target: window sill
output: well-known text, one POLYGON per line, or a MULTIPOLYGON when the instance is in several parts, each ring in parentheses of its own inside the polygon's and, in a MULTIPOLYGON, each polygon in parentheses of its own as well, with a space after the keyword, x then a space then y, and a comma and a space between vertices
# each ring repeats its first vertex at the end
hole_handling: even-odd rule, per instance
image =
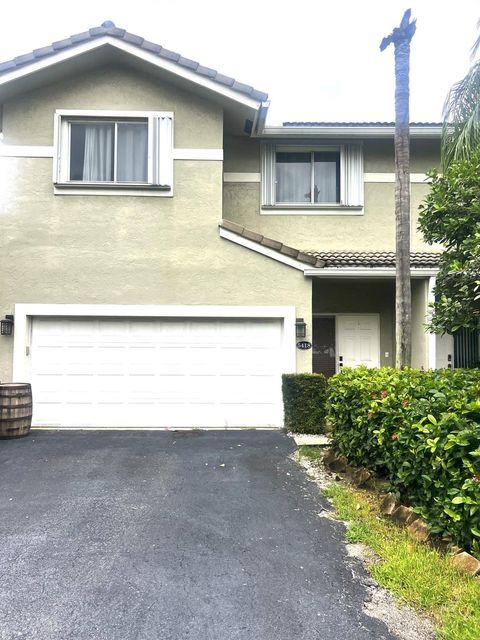
POLYGON ((127 196, 173 196, 173 190, 171 186, 165 185, 139 184, 131 183, 127 184, 99 183, 54 183, 54 195, 104 195, 127 196))
POLYGON ((316 205, 292 205, 280 204, 278 205, 262 205, 260 213, 263 215, 297 215, 336 216, 334 215, 343 216, 347 215, 354 216, 364 215, 364 206, 350 206, 334 204, 316 205))

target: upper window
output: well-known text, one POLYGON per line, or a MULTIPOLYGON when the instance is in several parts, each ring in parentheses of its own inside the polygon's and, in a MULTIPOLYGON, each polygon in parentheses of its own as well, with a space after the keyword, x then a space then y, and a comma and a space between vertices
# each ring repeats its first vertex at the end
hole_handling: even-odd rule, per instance
POLYGON ((57 186, 104 188, 153 188, 170 191, 172 187, 172 115, 163 113, 145 113, 119 112, 108 115, 104 112, 63 112, 57 112, 57 130, 56 181, 57 186))
POLYGON ((340 203, 340 153, 336 151, 277 151, 275 156, 276 196, 276 203, 340 203))
POLYGON ((295 144, 267 144, 263 147, 262 170, 262 206, 267 207, 294 208, 319 208, 352 207, 361 208, 363 204, 363 157, 361 145, 318 146, 314 147, 301 143, 295 144))

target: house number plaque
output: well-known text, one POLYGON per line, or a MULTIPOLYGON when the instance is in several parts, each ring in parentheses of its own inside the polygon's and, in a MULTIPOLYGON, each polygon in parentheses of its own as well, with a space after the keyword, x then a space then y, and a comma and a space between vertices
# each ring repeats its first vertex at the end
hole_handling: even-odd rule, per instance
POLYGON ((307 350, 312 348, 312 343, 308 341, 298 341, 296 345, 299 350, 307 350))

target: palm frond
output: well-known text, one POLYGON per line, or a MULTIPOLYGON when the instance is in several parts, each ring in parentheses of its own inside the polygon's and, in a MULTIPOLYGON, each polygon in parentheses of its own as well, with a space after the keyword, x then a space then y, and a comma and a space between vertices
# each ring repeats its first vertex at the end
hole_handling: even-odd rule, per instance
MULTIPOLYGON (((471 49, 471 60, 474 60, 476 56, 480 49, 480 35, 479 35, 471 49)), ((477 23, 477 30, 479 30, 480 32, 480 18, 477 23)))
POLYGON ((442 163, 445 168, 454 160, 463 160, 469 158, 475 150, 480 147, 480 59, 471 68, 465 77, 454 85, 448 95, 444 106, 443 115, 444 125, 442 139, 442 163))

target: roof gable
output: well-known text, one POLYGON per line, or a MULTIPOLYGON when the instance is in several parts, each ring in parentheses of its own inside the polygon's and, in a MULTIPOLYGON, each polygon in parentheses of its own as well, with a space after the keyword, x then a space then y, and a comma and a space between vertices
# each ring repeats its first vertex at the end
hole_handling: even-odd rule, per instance
POLYGON ((268 99, 268 95, 217 71, 162 47, 141 37, 115 26, 113 22, 107 21, 100 26, 48 45, 0 64, 0 87, 16 81, 27 76, 31 77, 36 71, 44 70, 75 57, 101 48, 110 47, 139 58, 164 70, 194 83, 250 108, 257 109, 268 99))

